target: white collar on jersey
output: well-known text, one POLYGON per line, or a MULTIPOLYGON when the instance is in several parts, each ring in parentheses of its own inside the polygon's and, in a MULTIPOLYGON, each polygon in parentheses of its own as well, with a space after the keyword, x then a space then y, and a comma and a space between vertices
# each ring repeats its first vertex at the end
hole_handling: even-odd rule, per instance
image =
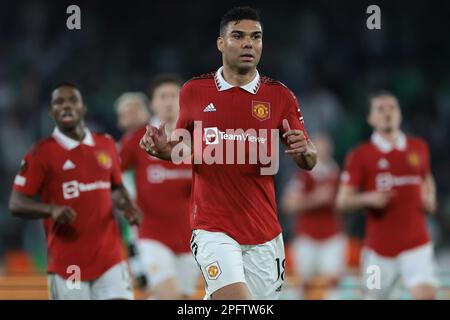
MULTIPOLYGON (((219 68, 215 74, 215 81, 218 91, 224 91, 233 88, 234 86, 229 83, 224 79, 222 74, 223 66, 219 68)), ((250 93, 255 95, 259 89, 260 85, 260 76, 258 71, 256 69, 256 75, 254 79, 246 85, 245 85, 239 87, 250 93)))
POLYGON ((378 149, 384 153, 387 153, 393 150, 394 148, 401 151, 405 150, 407 145, 406 136, 403 132, 400 132, 395 142, 391 143, 385 139, 379 134, 375 132, 374 132, 371 137, 372 142, 378 149))
MULTIPOLYGON (((55 128, 52 134, 53 138, 63 147, 68 150, 71 150, 79 146, 80 142, 69 137, 65 135, 56 127, 55 128)), ((94 146, 95 144, 93 137, 89 129, 85 128, 84 130, 85 132, 85 136, 82 142, 81 143, 90 146, 94 146)))

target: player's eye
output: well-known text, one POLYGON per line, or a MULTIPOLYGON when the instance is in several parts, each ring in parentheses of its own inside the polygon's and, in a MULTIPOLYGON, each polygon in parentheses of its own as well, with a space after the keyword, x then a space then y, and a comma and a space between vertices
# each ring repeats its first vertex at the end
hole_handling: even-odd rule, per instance
POLYGON ((240 39, 241 37, 241 35, 239 34, 234 34, 231 36, 235 39, 240 39))
POLYGON ((262 35, 260 34, 255 34, 257 35, 253 35, 253 39, 258 40, 262 38, 262 35))
POLYGON ((70 100, 72 103, 76 103, 78 101, 77 97, 74 96, 70 98, 70 100))

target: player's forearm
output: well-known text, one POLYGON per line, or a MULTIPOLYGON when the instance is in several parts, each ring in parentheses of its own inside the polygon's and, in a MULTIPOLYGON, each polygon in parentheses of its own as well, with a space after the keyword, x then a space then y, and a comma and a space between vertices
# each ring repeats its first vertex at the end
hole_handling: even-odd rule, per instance
POLYGON ((9 209, 13 216, 29 219, 38 219, 51 217, 53 206, 50 204, 41 203, 31 198, 21 194, 13 191, 10 198, 9 205, 9 209))
POLYGON ((295 154, 294 156, 294 160, 299 167, 306 170, 311 170, 316 165, 317 161, 317 153, 316 149, 312 143, 308 142, 307 152, 303 153, 295 154))
POLYGON ((336 201, 336 208, 339 212, 344 213, 348 213, 356 211, 365 208, 369 206, 369 204, 367 200, 366 193, 355 193, 353 194, 348 194, 346 195, 338 194, 336 201))
POLYGON ((298 209, 301 213, 303 211, 307 211, 317 209, 325 206, 326 204, 325 202, 314 195, 310 195, 310 196, 305 197, 302 202, 298 204, 298 209))
POLYGON ((284 199, 283 204, 282 202, 283 209, 286 213, 293 214, 300 214, 305 211, 313 210, 321 207, 326 204, 314 194, 309 194, 307 195, 295 196, 284 199))

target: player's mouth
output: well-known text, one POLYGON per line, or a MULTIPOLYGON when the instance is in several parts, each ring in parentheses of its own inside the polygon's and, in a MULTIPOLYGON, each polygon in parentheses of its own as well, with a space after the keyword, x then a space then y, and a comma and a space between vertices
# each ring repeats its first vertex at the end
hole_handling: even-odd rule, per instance
POLYGON ((255 57, 254 56, 254 55, 247 53, 245 54, 241 54, 240 56, 241 60, 246 61, 253 61, 255 57))
POLYGON ((61 113, 59 117, 60 121, 65 122, 70 122, 74 121, 76 116, 75 115, 72 111, 66 110, 61 113))

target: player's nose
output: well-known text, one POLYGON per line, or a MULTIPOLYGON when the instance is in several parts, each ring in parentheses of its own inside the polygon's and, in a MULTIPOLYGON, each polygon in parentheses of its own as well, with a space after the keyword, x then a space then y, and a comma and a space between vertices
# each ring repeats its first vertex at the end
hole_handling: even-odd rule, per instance
POLYGON ((244 48, 252 48, 253 46, 252 41, 250 37, 245 37, 243 40, 242 44, 244 48))

